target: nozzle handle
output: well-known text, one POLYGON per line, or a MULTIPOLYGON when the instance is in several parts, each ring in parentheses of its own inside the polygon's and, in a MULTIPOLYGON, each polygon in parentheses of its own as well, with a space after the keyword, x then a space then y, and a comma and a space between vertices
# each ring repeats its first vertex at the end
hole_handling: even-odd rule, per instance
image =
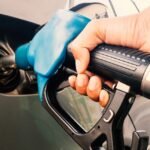
MULTIPOLYGON (((106 44, 102 44, 95 48, 96 49, 91 52, 90 64, 88 69, 93 72, 99 75, 101 75, 114 80, 120 81, 131 86, 135 92, 137 92, 140 94, 145 94, 146 97, 150 98, 150 55, 149 53, 145 53, 136 49, 129 48, 125 47, 110 45, 106 44)), ((68 49, 67 58, 65 65, 71 68, 71 69, 75 68, 73 57, 71 52, 68 49)))

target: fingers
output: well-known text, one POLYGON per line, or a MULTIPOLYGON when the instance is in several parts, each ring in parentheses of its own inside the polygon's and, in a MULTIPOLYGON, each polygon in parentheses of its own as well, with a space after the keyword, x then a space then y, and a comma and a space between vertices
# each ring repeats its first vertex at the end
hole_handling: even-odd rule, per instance
POLYGON ((89 97, 90 98, 93 100, 98 101, 99 99, 99 94, 102 88, 102 83, 100 78, 96 76, 92 76, 89 81, 87 88, 87 94, 89 97))
POLYGON ((76 91, 80 94, 86 94, 86 88, 88 84, 88 82, 89 80, 87 75, 85 74, 80 74, 77 76, 76 84, 75 85, 76 87, 76 91))
POLYGON ((99 103, 102 107, 106 107, 107 103, 108 105, 109 99, 109 95, 107 91, 103 90, 100 92, 99 99, 99 103))
POLYGON ((86 94, 86 90, 88 83, 89 79, 87 75, 85 74, 80 74, 76 77, 77 76, 70 76, 69 79, 70 86, 75 89, 76 89, 76 91, 80 94, 84 94, 82 95, 86 94))
POLYGON ((87 72, 87 74, 80 74, 76 77, 77 76, 70 76, 69 79, 70 86, 75 89, 76 89, 76 90, 79 94, 86 95, 91 99, 98 102, 99 100, 99 104, 103 107, 106 107, 107 103, 108 105, 109 100, 109 96, 108 92, 102 89, 102 81, 107 84, 110 88, 112 87, 113 83, 109 81, 103 81, 105 80, 97 76, 93 75, 91 74, 93 73, 87 72))
POLYGON ((76 76, 73 75, 68 78, 68 80, 70 85, 74 90, 75 88, 76 76))
MULTIPOLYGON (((108 105, 109 100, 109 96, 108 92, 102 89, 102 79, 100 77, 96 76, 92 76, 89 81, 87 88, 87 93, 88 97, 95 101, 99 101, 99 103, 102 107, 106 107, 107 103, 108 105)), ((113 84, 109 81, 107 81, 103 82, 108 84, 107 85, 111 88, 113 84)))
MULTIPOLYGON (((68 80, 71 87, 75 89, 76 87, 76 82, 77 78, 75 75, 71 75, 73 76, 69 76, 68 80)), ((95 75, 91 72, 86 70, 85 73, 85 74, 87 77, 91 77, 95 75)), ((78 76, 79 79, 81 77, 79 76, 78 76)), ((85 76, 85 78, 86 78, 86 77, 85 76)))

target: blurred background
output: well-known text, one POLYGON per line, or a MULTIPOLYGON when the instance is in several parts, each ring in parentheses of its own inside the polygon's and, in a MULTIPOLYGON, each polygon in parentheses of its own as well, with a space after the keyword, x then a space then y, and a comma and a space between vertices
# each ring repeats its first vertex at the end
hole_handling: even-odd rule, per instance
POLYGON ((32 21, 37 23, 42 24, 47 21, 50 17, 57 9, 64 8, 65 4, 67 0, 0 0, 0 13, 1 13, 22 18, 29 20, 33 20, 32 21))

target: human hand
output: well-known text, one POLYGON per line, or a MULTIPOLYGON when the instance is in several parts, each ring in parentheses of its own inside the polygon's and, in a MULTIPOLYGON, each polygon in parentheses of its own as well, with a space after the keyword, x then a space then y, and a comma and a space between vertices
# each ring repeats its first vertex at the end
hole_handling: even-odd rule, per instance
POLYGON ((150 41, 149 43, 150 35, 150 18, 149 16, 150 12, 150 8, 149 8, 144 11, 138 14, 130 16, 113 18, 109 19, 92 20, 85 28, 80 34, 69 46, 73 54, 76 61, 76 68, 78 73, 77 77, 75 76, 70 76, 69 79, 70 86, 74 88, 74 89, 81 94, 87 94, 90 98, 94 100, 99 101, 101 106, 105 107, 107 103, 109 98, 109 94, 106 91, 102 90, 102 81, 110 87, 112 87, 112 83, 90 73, 86 71, 88 65, 90 60, 90 56, 89 52, 93 50, 96 46, 104 42, 108 44, 118 45, 130 47, 138 49, 143 51, 150 52, 150 41))

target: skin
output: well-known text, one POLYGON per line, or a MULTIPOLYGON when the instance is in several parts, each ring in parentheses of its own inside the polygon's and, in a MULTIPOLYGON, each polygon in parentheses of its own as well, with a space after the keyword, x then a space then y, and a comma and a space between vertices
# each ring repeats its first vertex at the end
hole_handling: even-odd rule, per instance
POLYGON ((73 42, 69 44, 69 48, 70 48, 72 52, 76 62, 76 68, 78 75, 76 76, 70 76, 69 79, 70 86, 75 89, 78 93, 82 94, 87 95, 92 99, 95 101, 99 101, 100 105, 104 108, 107 104, 109 99, 109 95, 106 91, 102 89, 102 81, 110 87, 112 87, 113 83, 113 82, 108 81, 91 73, 87 72, 87 68, 90 60, 90 52, 98 45, 102 43, 124 46, 135 48, 141 50, 141 51, 150 52, 150 7, 141 12, 141 13, 129 16, 112 18, 108 18, 97 20, 92 20, 79 35, 73 42))

